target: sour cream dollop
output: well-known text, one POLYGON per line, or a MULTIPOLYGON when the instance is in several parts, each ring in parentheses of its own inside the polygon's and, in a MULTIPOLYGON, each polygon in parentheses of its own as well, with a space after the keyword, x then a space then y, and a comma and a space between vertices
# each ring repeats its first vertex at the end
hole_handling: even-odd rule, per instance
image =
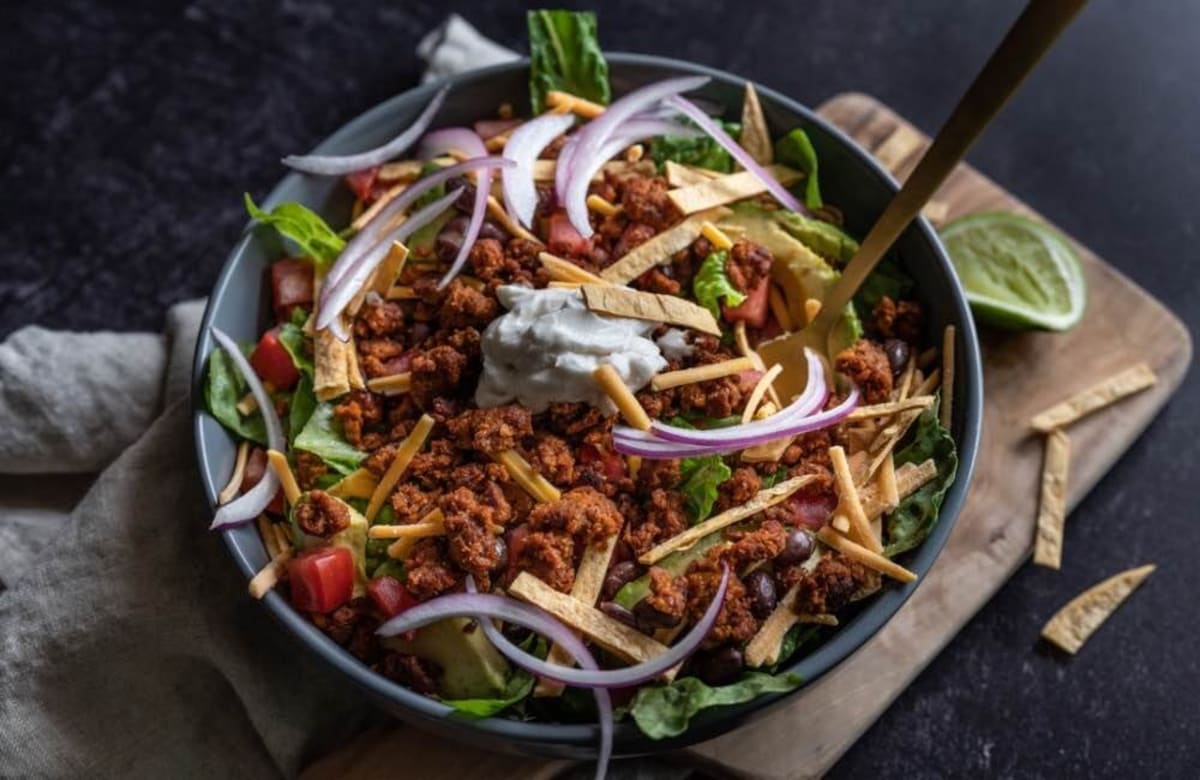
POLYGON ((563 289, 539 289, 510 285, 497 288, 497 297, 508 312, 490 323, 482 337, 483 373, 476 392, 476 403, 480 408, 495 407, 515 400, 536 413, 543 411, 553 402, 586 402, 611 415, 616 408, 594 381, 591 374, 600 364, 609 363, 633 391, 643 387, 668 364, 657 345, 648 337, 656 323, 627 318, 596 315, 587 309, 579 291, 563 289))

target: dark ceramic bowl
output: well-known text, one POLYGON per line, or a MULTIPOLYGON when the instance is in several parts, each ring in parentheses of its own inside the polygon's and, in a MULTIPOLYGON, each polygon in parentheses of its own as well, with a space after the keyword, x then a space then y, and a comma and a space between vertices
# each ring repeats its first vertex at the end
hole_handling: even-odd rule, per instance
MULTIPOLYGON (((962 290, 936 234, 923 218, 906 231, 896 246, 903 265, 916 280, 931 332, 939 335, 946 324, 955 324, 959 333, 953 431, 959 450, 958 478, 946 497, 937 526, 926 542, 903 562, 921 576, 927 572, 941 550, 965 501, 978 447, 982 414, 982 383, 977 335, 962 290)), ((446 716, 436 703, 374 673, 334 643, 272 591, 263 601, 265 609, 316 656, 343 674, 387 711, 411 723, 481 746, 581 758, 593 756, 598 734, 593 725, 510 721, 501 717, 472 721, 446 716)), ((201 385, 205 358, 215 345, 207 329, 215 324, 242 342, 255 339, 265 325, 269 306, 263 272, 282 250, 270 231, 250 229, 229 256, 212 292, 197 347, 194 367, 195 437, 201 478, 211 503, 232 470, 236 444, 214 419, 203 412, 201 385)), ((775 136, 798 125, 805 128, 818 151, 825 199, 843 209, 850 232, 863 236, 896 190, 896 183, 865 151, 807 108, 770 89, 759 88, 765 114, 775 136)), ((468 73, 449 80, 453 88, 437 120, 437 126, 468 124, 507 100, 519 108, 528 107, 527 62, 517 62, 468 73)), ((789 668, 809 683, 852 654, 890 619, 919 584, 889 589, 867 603, 824 642, 789 668)), ((713 80, 696 95, 728 107, 731 117, 740 112, 744 79, 698 65, 648 56, 617 54, 609 56, 613 93, 620 95, 648 82, 682 74, 705 74, 713 80)), ((412 122, 441 83, 423 85, 380 104, 347 124, 316 148, 322 153, 346 153, 376 146, 412 122)), ((745 704, 706 712, 695 718, 685 735, 665 741, 648 740, 630 721, 617 725, 614 752, 627 755, 677 748, 724 734, 789 697, 805 695, 803 687, 792 693, 763 696, 745 704)), ((289 173, 265 200, 266 206, 293 199, 307 204, 338 225, 347 222, 350 201, 340 180, 289 173)), ((268 558, 253 525, 225 532, 225 543, 247 579, 264 565, 268 558)))

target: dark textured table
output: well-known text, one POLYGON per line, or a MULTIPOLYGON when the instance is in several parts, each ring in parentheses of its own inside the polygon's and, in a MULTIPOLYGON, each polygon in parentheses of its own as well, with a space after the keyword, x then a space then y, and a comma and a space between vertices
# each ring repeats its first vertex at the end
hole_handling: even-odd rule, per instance
MULTIPOLYGON (((304 150, 357 113, 414 83, 422 67, 412 51, 419 37, 455 10, 507 45, 524 47, 523 11, 514 3, 238 2, 160 0, 153 3, 7 3, 0 41, 0 226, 0 337, 26 322, 75 329, 158 329, 169 303, 205 294, 244 223, 240 192, 262 195, 281 175, 280 154, 304 150)), ((1070 519, 1063 572, 1026 567, 993 600, 837 766, 836 775, 1197 775, 1200 764, 1200 624, 1194 616, 1199 396, 1194 370, 1172 404, 1070 519), (1161 567, 1139 594, 1070 662, 1039 651, 1035 641, 1042 622, 1063 602, 1104 575, 1151 560, 1161 567)), ((1165 301, 1194 329, 1200 316, 1200 275, 1195 272, 1200 173, 1197 148, 1200 4, 1163 0, 1141 3, 1095 0, 971 155, 972 162, 1165 301)), ((663 0, 653 4, 599 3, 605 47, 690 58, 758 80, 812 105, 844 90, 873 92, 926 131, 933 131, 1022 4, 1013 0, 925 0, 919 3, 785 2, 714 5, 663 0)))

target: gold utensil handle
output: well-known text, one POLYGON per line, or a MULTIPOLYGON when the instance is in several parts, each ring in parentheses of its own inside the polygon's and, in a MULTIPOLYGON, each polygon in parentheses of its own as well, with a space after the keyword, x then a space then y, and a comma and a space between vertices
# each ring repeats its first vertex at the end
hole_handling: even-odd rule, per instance
POLYGON ((864 280, 902 232, 917 215, 982 131, 1005 104, 1088 0, 1031 0, 960 101, 913 172, 876 222, 836 284, 826 297, 819 315, 810 327, 819 333, 830 331, 864 280))

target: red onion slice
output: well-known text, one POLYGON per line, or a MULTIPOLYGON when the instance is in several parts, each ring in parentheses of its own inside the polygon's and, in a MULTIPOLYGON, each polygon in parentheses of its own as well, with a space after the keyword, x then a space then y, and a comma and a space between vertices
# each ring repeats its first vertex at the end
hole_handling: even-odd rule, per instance
MULTIPOLYGON (((235 341, 215 326, 210 329, 212 336, 229 357, 247 384, 264 419, 268 446, 272 449, 283 452, 286 446, 281 424, 272 400, 262 383, 235 341)), ((272 469, 267 469, 258 483, 249 491, 235 500, 218 508, 209 530, 240 525, 255 519, 265 510, 279 489, 279 482, 272 469)))
POLYGON ((668 79, 648 85, 632 92, 613 102, 604 113, 588 124, 578 133, 578 141, 570 155, 571 174, 565 190, 559 192, 559 198, 566 207, 571 223, 582 236, 587 237, 592 234, 585 201, 590 178, 580 175, 581 164, 593 160, 603 146, 622 124, 641 111, 652 106, 667 97, 699 88, 711 80, 705 76, 693 76, 668 79))
POLYGON ((534 179, 534 163, 543 150, 556 138, 571 129, 575 120, 572 115, 545 114, 519 127, 513 131, 503 150, 503 156, 515 162, 513 167, 502 174, 502 185, 506 209, 522 226, 531 227, 538 203, 538 197, 534 179))
POLYGON ((789 210, 807 214, 807 209, 762 166, 758 163, 712 119, 696 105, 679 95, 674 95, 665 99, 665 103, 683 113, 694 122, 720 145, 740 164, 762 182, 773 197, 789 210))
POLYGON ((437 92, 414 123, 394 138, 383 145, 357 154, 341 156, 311 155, 302 156, 290 155, 283 158, 282 163, 294 169, 315 175, 344 175, 382 164, 400 155, 415 143, 425 131, 440 108, 449 90, 448 86, 437 92))
MULTIPOLYGON (((463 241, 457 255, 450 268, 438 283, 438 289, 443 289, 462 269, 477 238, 483 223, 491 187, 491 169, 485 168, 477 171, 475 185, 475 196, 469 223, 463 237, 463 241)), ((466 128, 446 128, 429 133, 422 141, 422 153, 430 156, 457 150, 473 158, 482 158, 487 156, 486 146, 474 131, 466 128)))
POLYGON ((608 140, 604 143, 594 157, 589 160, 582 160, 577 155, 573 160, 570 175, 580 177, 590 182, 604 164, 631 145, 653 138, 666 135, 689 138, 698 137, 703 134, 694 129, 663 119, 652 119, 639 118, 630 120, 624 125, 608 140))
MULTIPOLYGON (((489 621, 495 619, 521 626, 544 636, 567 651, 581 668, 599 672, 599 666, 583 642, 567 627, 544 611, 508 597, 491 594, 459 593, 439 597, 413 607, 384 623, 376 633, 382 636, 396 636, 445 619, 460 617, 476 618, 489 637, 500 636, 489 621)), ((612 749, 613 716, 611 698, 605 689, 597 688, 592 690, 596 701, 601 739, 598 754, 596 778, 600 780, 605 776, 612 749)), ((504 639, 496 648, 504 655, 506 649, 516 649, 512 662, 523 668, 530 656, 504 639)))
POLYGON ((791 417, 777 422, 773 416, 754 423, 704 431, 694 431, 661 424, 652 423, 652 430, 663 439, 688 444, 709 444, 715 447, 741 449, 771 442, 783 438, 811 432, 839 423, 857 407, 860 395, 857 387, 853 387, 845 400, 834 408, 809 416, 791 417))
POLYGON ((555 177, 555 193, 560 207, 563 203, 571 176, 573 154, 578 142, 578 135, 573 135, 568 137, 561 149, 556 160, 555 177))

